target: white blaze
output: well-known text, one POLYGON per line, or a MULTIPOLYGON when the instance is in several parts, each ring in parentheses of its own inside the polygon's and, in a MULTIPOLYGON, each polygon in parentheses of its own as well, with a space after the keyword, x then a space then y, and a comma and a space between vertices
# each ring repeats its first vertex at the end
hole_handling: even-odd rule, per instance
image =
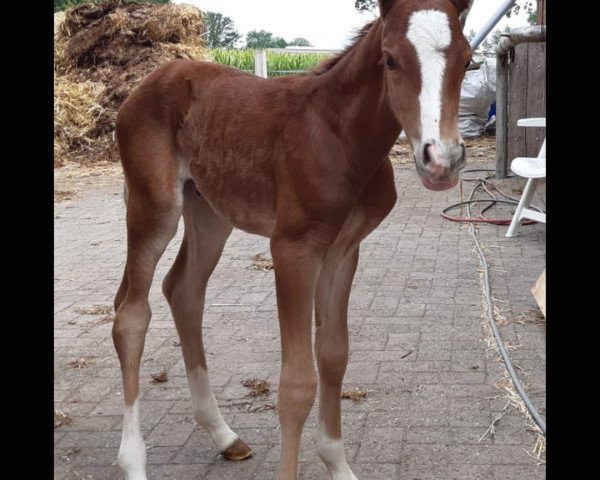
POLYGON ((446 61, 444 50, 450 45, 452 36, 448 18, 445 12, 434 10, 421 10, 412 14, 409 20, 409 25, 407 37, 416 50, 420 66, 421 80, 421 91, 419 96, 421 127, 421 142, 434 142, 441 146, 440 132, 442 87, 446 66, 446 61))
POLYGON ((126 406, 124 410, 122 438, 118 455, 118 464, 126 476, 126 480, 146 480, 146 449, 141 430, 140 423, 139 402, 137 397, 132 406, 126 406))

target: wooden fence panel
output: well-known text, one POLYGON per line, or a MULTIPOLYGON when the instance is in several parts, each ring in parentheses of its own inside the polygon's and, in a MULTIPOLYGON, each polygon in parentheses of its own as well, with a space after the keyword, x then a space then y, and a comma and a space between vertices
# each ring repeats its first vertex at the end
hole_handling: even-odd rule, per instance
MULTIPOLYGON (((527 117, 531 118, 536 117, 545 117, 546 113, 546 63, 545 59, 546 49, 546 42, 542 43, 534 43, 528 44, 529 49, 528 60, 528 80, 527 117)), ((526 137, 526 147, 527 156, 536 156, 545 137, 545 128, 527 128, 526 137)))
POLYGON ((521 118, 546 117, 546 72, 545 65, 546 45, 544 41, 539 43, 526 43, 515 46, 514 62, 509 64, 508 121, 507 148, 507 155, 508 165, 516 156, 537 156, 545 135, 545 129, 516 127, 517 120, 521 118))

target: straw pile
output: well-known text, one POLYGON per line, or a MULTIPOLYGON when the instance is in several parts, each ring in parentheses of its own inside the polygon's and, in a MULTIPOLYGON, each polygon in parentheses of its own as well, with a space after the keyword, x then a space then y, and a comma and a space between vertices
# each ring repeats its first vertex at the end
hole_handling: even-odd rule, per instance
POLYGON ((54 69, 55 73, 54 110, 55 129, 54 138, 55 167, 68 162, 88 163, 105 160, 119 161, 113 134, 117 110, 135 86, 159 65, 176 58, 206 59, 202 43, 204 28, 202 13, 196 7, 167 4, 147 4, 111 0, 104 3, 81 4, 64 12, 56 13, 54 19, 54 69))

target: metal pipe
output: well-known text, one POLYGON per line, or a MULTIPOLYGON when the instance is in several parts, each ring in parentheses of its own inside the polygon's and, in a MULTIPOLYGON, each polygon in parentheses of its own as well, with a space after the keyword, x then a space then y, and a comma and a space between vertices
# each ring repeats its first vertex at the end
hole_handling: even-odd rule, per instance
POLYGON ((496 54, 499 56, 507 55, 512 48, 521 43, 536 42, 546 42, 546 25, 538 25, 536 26, 528 26, 515 28, 506 34, 503 34, 496 48, 496 54))
POLYGON ((480 44, 496 25, 499 21, 508 11, 514 4, 517 0, 505 0, 504 2, 498 9, 494 14, 488 21, 480 30, 470 42, 470 45, 473 52, 480 44))

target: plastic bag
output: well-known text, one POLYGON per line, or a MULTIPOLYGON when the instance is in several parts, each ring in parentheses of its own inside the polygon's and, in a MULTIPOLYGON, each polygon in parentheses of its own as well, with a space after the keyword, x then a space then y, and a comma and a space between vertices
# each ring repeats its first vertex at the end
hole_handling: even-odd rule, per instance
POLYGON ((461 95, 460 99, 458 125, 462 138, 470 138, 479 136, 483 133, 484 127, 488 119, 488 114, 491 105, 496 99, 496 58, 486 58, 480 68, 476 70, 467 71, 461 87, 461 95))

